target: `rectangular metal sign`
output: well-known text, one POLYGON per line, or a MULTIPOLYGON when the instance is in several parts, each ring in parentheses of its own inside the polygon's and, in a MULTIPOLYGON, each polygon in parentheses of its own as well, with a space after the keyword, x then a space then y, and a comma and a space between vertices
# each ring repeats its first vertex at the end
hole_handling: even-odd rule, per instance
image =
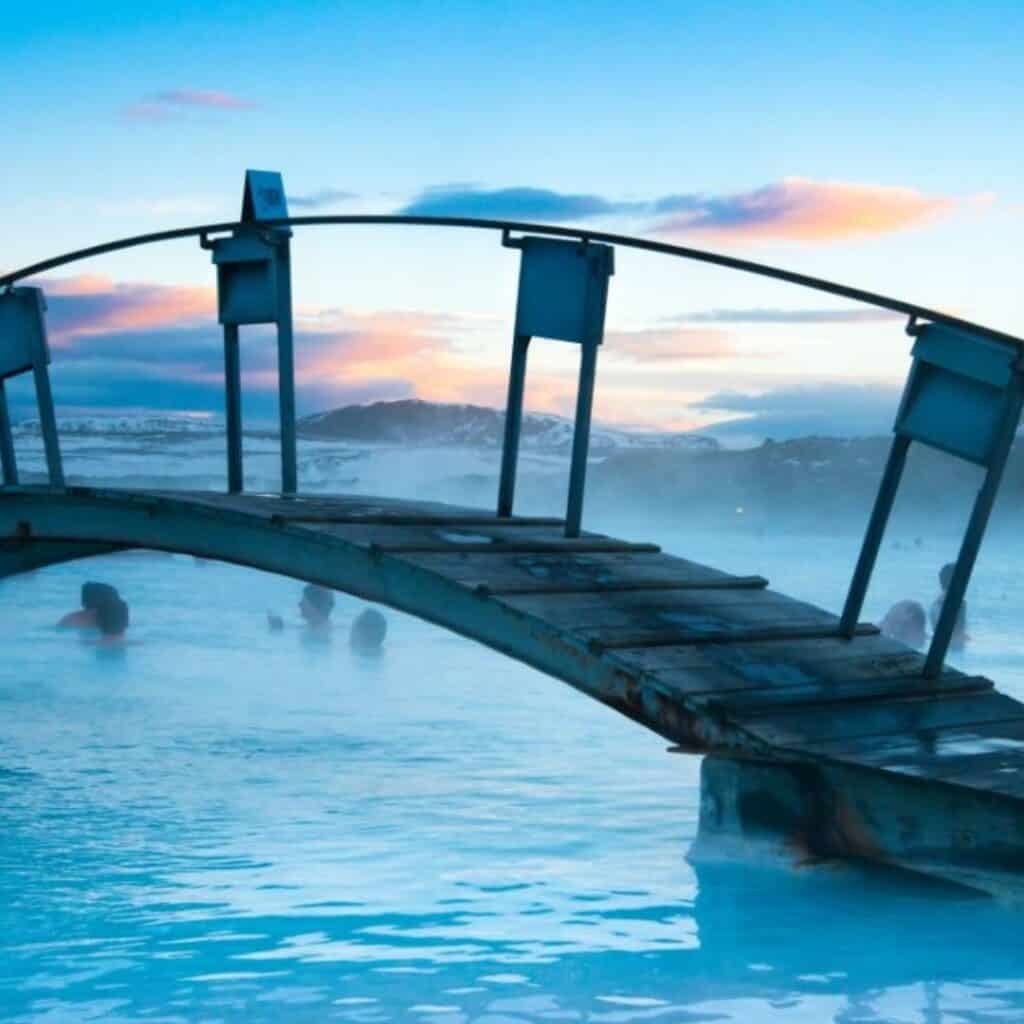
POLYGON ((930 324, 919 328, 913 350, 914 362, 895 423, 895 432, 977 464, 989 465, 1005 415, 1005 395, 1019 352, 1015 346, 984 338, 939 324, 930 324))
POLYGON ((0 380, 34 369, 35 365, 47 365, 50 359, 45 326, 45 300, 41 289, 30 287, 18 287, 0 295, 0 380))
POLYGON ((524 237, 514 243, 522 250, 515 332, 518 336, 541 337, 579 343, 589 342, 600 344, 603 327, 609 277, 614 272, 613 251, 610 246, 536 237, 524 237))
POLYGON ((231 325, 259 324, 276 322, 279 314, 277 295, 276 248, 258 237, 240 234, 215 240, 213 244, 213 262, 217 266, 218 280, 218 316, 220 324, 231 325))

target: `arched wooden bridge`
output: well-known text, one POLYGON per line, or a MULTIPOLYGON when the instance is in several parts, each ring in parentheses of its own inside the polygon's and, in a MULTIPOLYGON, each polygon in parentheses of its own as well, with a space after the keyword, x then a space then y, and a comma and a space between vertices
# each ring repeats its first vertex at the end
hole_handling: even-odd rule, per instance
POLYGON ((336 588, 416 615, 532 665, 659 733, 679 751, 706 754, 699 854, 722 857, 765 842, 800 848, 809 856, 847 856, 894 864, 994 892, 1016 895, 1024 889, 1024 705, 995 691, 991 682, 944 666, 946 648, 1020 415, 1022 340, 888 298, 725 257, 645 241, 536 225, 420 218, 288 218, 279 177, 250 171, 241 221, 124 240, 50 260, 0 279, 0 378, 31 370, 35 376, 50 477, 48 484, 22 484, 1 390, 0 442, 5 484, 0 493, 0 576, 135 546, 229 561, 336 588), (770 276, 906 313, 916 336, 913 369, 897 416, 893 449, 842 617, 774 592, 758 575, 738 576, 661 552, 657 547, 586 532, 581 524, 593 385, 615 245, 634 245, 770 276), (501 479, 495 511, 383 498, 303 496, 297 487, 291 343, 289 224, 375 221, 454 224, 502 230, 505 243, 522 251, 501 479), (227 492, 129 491, 66 485, 49 387, 42 293, 16 281, 91 255, 192 234, 214 253, 224 331, 228 435, 227 492), (909 442, 927 443, 987 469, 932 647, 924 656, 857 621, 909 442), (512 506, 528 344, 533 337, 552 337, 581 345, 581 376, 566 517, 553 519, 514 516, 512 506), (238 331, 241 324, 277 323, 281 373, 282 492, 274 495, 244 493, 242 472, 238 331))

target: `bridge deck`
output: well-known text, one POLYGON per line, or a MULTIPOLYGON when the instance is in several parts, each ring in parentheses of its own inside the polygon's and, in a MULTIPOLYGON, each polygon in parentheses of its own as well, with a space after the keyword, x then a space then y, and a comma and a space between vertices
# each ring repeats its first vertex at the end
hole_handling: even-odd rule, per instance
POLYGON ((996 891, 1013 890, 1024 871, 1024 705, 995 691, 990 681, 948 669, 935 680, 922 677, 923 656, 863 625, 853 640, 840 639, 836 615, 773 591, 756 575, 737 576, 642 545, 592 533, 566 540, 559 519, 502 518, 477 510, 430 503, 351 497, 300 497, 22 487, 5 489, 0 505, 0 572, 130 546, 166 548, 252 565, 337 587, 400 608, 480 640, 575 686, 665 736, 681 750, 715 754, 746 766, 763 798, 752 813, 747 780, 730 775, 704 812, 711 830, 731 817, 749 833, 770 813, 810 850, 891 861, 996 891), (796 807, 781 807, 773 765, 802 773, 796 807))

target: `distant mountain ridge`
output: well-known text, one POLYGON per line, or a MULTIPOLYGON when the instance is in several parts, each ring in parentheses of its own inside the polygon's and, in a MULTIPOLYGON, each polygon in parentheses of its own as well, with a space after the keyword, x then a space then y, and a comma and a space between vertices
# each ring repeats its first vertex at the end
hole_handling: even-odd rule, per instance
MULTIPOLYGON (((348 406, 304 417, 298 421, 298 433, 305 438, 357 442, 476 447, 499 447, 503 441, 504 411, 478 405, 437 403, 412 399, 348 406)), ((718 442, 711 438, 696 434, 631 431, 594 425, 591 436, 591 451, 595 454, 626 449, 666 449, 700 451, 718 450, 718 442)), ((563 453, 571 447, 573 428, 572 420, 551 414, 526 412, 523 417, 522 442, 523 448, 563 453)))

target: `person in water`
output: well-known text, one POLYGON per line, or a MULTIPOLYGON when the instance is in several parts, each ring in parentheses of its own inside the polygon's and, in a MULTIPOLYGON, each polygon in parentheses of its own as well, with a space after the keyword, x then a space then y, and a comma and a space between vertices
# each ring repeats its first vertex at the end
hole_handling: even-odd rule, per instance
POLYGON ((376 652, 381 649, 387 632, 387 620, 381 612, 374 608, 365 608, 356 618, 351 625, 349 639, 350 644, 353 649, 365 653, 376 652))
POLYGON ((924 608, 919 602, 911 600, 902 600, 893 605, 880 623, 881 634, 918 649, 924 645, 926 637, 926 616, 924 608))
POLYGON ((97 626, 100 634, 97 643, 104 645, 119 645, 125 643, 125 635, 130 619, 129 606, 117 596, 99 605, 97 612, 97 626))
MULTIPOLYGON (((940 593, 930 607, 930 619, 933 630, 937 624, 952 578, 956 563, 948 563, 942 567, 939 573, 940 593)), ((968 638, 966 630, 966 602, 962 601, 958 611, 951 638, 951 646, 954 650, 963 648, 968 638)))
POLYGON ((59 628, 69 628, 90 629, 99 627, 99 613, 101 608, 121 598, 115 587, 104 583, 89 581, 81 586, 81 608, 62 617, 57 624, 59 628))
MULTIPOLYGON (((308 584, 303 589, 298 606, 302 618, 310 629, 317 632, 324 632, 330 629, 331 623, 330 619, 335 605, 335 597, 329 589, 313 584, 308 584)), ((285 628, 285 620, 279 613, 268 611, 267 616, 268 629, 272 632, 282 632, 285 628)))
POLYGON ((303 618, 311 628, 321 630, 330 628, 330 619, 335 603, 334 595, 329 589, 313 584, 308 584, 304 589, 299 604, 299 609, 303 618))

